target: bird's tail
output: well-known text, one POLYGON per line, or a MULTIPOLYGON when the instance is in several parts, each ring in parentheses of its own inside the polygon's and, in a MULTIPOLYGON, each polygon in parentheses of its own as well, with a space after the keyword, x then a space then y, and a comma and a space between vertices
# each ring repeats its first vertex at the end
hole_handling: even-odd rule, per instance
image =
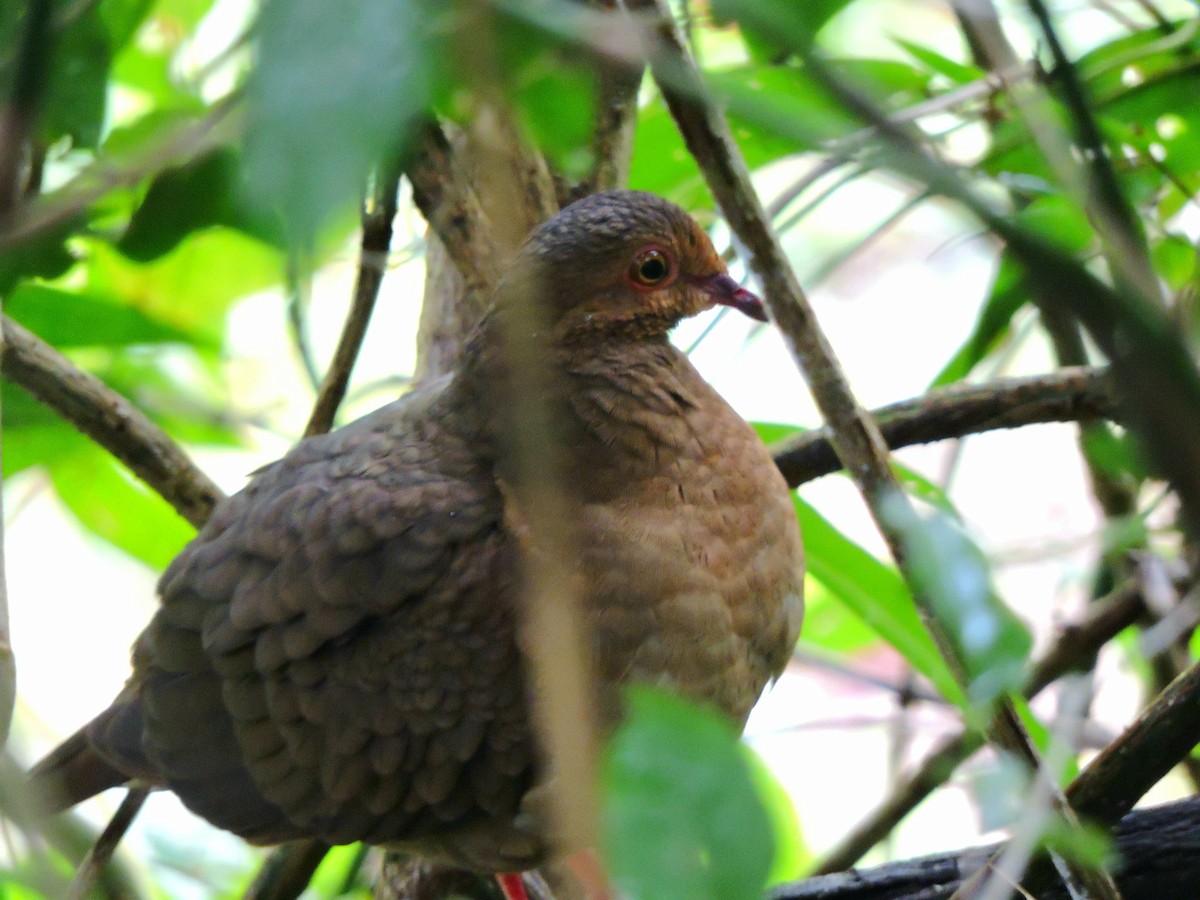
POLYGON ((46 814, 61 812, 109 788, 126 783, 130 776, 117 768, 97 753, 87 736, 88 725, 64 741, 30 770, 28 780, 30 793, 39 809, 46 814))

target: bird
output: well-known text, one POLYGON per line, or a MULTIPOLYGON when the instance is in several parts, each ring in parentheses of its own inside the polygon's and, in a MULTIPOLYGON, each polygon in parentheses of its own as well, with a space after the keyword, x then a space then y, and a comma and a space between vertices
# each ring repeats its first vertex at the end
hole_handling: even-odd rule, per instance
POLYGON ((513 454, 504 430, 505 328, 522 295, 537 311, 557 446, 577 535, 581 612, 598 696, 617 697, 622 685, 648 682, 717 708, 740 729, 764 688, 782 672, 797 638, 803 613, 804 554, 790 491, 754 430, 706 382, 668 335, 677 322, 721 304, 766 322, 763 302, 731 277, 704 229, 685 210, 651 193, 623 190, 593 194, 563 208, 529 234, 452 370, 334 432, 305 438, 224 501, 160 578, 158 609, 132 649, 132 674, 112 704, 32 768, 29 783, 48 811, 63 810, 110 787, 136 782, 172 791, 198 816, 257 845, 313 837, 333 845, 362 841, 496 875, 514 897, 513 874, 537 866, 558 850, 546 821, 528 803, 544 775, 519 632, 521 544, 505 482, 513 454))

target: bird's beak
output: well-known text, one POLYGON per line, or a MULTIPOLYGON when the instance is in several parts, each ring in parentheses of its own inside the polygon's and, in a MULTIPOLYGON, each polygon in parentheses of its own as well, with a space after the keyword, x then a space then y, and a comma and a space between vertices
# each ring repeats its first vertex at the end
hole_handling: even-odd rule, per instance
POLYGON ((768 317, 762 300, 754 294, 741 286, 727 273, 720 273, 698 279, 698 285, 711 296, 716 303, 734 308, 751 318, 761 322, 768 322, 768 317))

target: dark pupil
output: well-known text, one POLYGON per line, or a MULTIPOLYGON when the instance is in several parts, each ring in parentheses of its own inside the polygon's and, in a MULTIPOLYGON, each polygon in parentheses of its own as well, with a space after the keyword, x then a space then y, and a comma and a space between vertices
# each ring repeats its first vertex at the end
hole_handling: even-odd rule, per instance
POLYGON ((648 282, 654 282, 660 280, 665 277, 667 268, 664 260, 657 256, 652 256, 642 261, 640 265, 639 272, 642 278, 648 282))

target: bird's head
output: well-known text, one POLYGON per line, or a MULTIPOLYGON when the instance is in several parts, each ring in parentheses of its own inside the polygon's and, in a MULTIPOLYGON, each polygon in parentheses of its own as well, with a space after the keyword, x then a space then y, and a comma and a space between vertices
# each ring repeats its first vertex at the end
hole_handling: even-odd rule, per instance
POLYGON ((617 336, 648 337, 663 335, 682 319, 720 304, 732 307, 761 322, 767 319, 761 300, 732 280, 705 231, 681 208, 648 192, 621 190, 591 195, 570 205, 534 230, 520 251, 516 270, 537 283, 537 295, 544 299, 543 315, 554 339, 563 344, 617 336))

